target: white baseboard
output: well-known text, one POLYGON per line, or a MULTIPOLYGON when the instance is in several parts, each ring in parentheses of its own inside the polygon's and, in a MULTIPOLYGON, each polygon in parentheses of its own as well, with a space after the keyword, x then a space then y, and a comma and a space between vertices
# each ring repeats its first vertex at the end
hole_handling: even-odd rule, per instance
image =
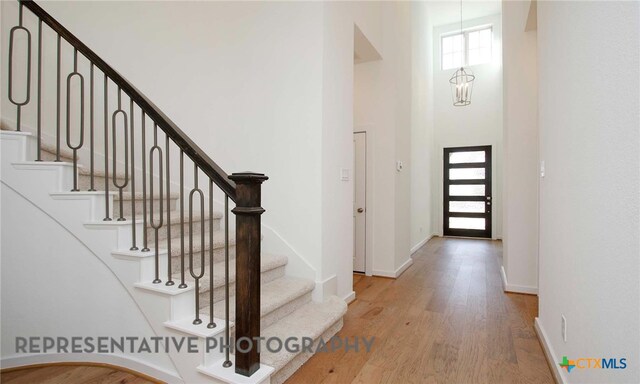
POLYGON ((397 269, 396 268, 395 274, 396 279, 398 277, 413 264, 413 260, 410 256, 410 258, 397 269))
POLYGON ((430 240, 435 236, 435 234, 431 234, 431 235, 426 237, 421 241, 417 244, 411 248, 410 253, 412 255, 416 252, 430 240))
POLYGON ((506 270, 505 272, 504 266, 501 266, 501 274, 503 290, 505 290, 506 292, 507 283, 506 270))
POLYGON ((506 292, 516 293, 531 294, 538 295, 538 288, 531 286, 514 285, 508 283, 506 273, 504 266, 501 266, 501 273, 503 289, 506 292))
POLYGON ((546 358, 551 370, 553 376, 556 383, 563 384, 565 383, 562 373, 561 369, 558 364, 560 360, 556 355, 540 322, 538 317, 536 317, 534 323, 534 327, 539 340, 546 358))
POLYGON ((398 268, 394 271, 374 270, 372 271, 374 276, 377 276, 393 278, 397 278, 407 269, 413 264, 413 260, 410 256, 410 258, 398 268))
POLYGON ((344 296, 343 298, 346 303, 349 304, 355 300, 356 296, 356 295, 355 291, 351 291, 351 292, 344 296))

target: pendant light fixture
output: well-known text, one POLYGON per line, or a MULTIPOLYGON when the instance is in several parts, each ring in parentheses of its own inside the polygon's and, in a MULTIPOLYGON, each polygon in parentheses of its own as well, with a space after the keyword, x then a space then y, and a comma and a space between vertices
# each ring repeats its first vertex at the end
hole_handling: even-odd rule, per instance
MULTIPOLYGON (((476 79, 472 72, 468 69, 465 70, 463 65, 459 68, 449 80, 451 87, 454 106, 465 106, 470 104, 473 86, 473 81, 476 79)), ((464 44, 464 35, 462 27, 462 0, 460 0, 460 33, 462 37, 460 41, 463 46, 461 51, 465 53, 464 44)))

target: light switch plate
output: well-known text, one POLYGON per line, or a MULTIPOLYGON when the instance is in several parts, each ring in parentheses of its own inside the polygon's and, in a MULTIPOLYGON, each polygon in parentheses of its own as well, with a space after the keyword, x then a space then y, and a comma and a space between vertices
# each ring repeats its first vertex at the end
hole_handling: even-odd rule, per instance
POLYGON ((342 181, 348 181, 349 179, 349 169, 343 168, 342 168, 340 173, 340 177, 342 181))

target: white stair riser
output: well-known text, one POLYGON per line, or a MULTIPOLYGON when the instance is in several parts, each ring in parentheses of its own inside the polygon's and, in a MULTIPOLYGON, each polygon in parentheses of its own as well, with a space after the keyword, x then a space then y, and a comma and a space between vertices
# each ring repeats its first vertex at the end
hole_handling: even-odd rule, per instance
MULTIPOLYGON (((90 215, 87 222, 100 223, 104 218, 106 213, 105 209, 106 201, 109 201, 111 207, 113 199, 111 195, 106 196, 102 193, 93 193, 89 194, 74 192, 60 192, 56 193, 52 193, 51 196, 54 200, 74 200, 85 199, 90 201, 90 215)), ((110 211, 108 216, 111 216, 110 211)))
POLYGON ((1 138, 1 146, 3 162, 21 162, 30 160, 26 154, 27 152, 29 136, 25 134, 16 133, 12 132, 7 134, 3 131, 1 138))
MULTIPOLYGON (((133 244, 132 224, 131 221, 118 221, 114 219, 110 221, 95 222, 87 223, 86 226, 91 229, 102 230, 112 230, 117 232, 117 249, 122 250, 127 250, 131 248, 133 244)), ((141 233, 142 229, 142 223, 135 223, 136 233, 141 233)), ((141 242, 137 241, 135 245, 139 248, 142 248, 141 242)))

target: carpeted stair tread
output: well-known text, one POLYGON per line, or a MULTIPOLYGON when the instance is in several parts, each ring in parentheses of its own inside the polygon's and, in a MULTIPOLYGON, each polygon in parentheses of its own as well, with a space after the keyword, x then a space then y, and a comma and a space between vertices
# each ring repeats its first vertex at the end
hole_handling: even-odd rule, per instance
MULTIPOLYGON (((78 174, 81 176, 90 176, 90 168, 79 163, 78 168, 78 174)), ((104 169, 94 168, 94 177, 99 178, 104 178, 105 174, 104 169)), ((124 171, 120 171, 116 172, 117 179, 125 179, 126 175, 124 171)), ((110 169, 109 175, 109 179, 113 178, 113 173, 110 169)), ((129 182, 131 179, 131 172, 129 175, 129 182)))
MULTIPOLYGON (((173 257, 180 256, 181 252, 181 239, 179 231, 171 239, 171 256, 173 257)), ((224 248, 225 242, 224 243, 225 237, 224 231, 220 230, 216 230, 213 234, 213 249, 217 249, 224 248)), ((200 233, 192 235, 193 243, 193 252, 198 254, 201 250, 201 238, 200 233)), ((185 246, 185 264, 188 264, 189 242, 189 236, 188 231, 185 231, 184 248, 185 246)), ((208 231, 205 231, 204 244, 205 250, 209 250, 210 246, 209 235, 208 231)), ((229 232, 229 247, 235 246, 235 232, 229 232)), ((163 249, 167 249, 167 239, 161 239, 159 242, 159 248, 163 249)), ((205 255, 205 259, 207 259, 209 255, 205 255)))
MULTIPOLYGON (((123 196, 122 201, 131 201, 132 199, 139 200, 143 200, 143 193, 139 191, 135 191, 135 195, 128 191, 123 191, 123 196)), ((161 197, 159 193, 154 192, 153 196, 150 195, 148 187, 147 190, 147 199, 157 200, 161 197)), ((179 192, 171 192, 170 197, 172 199, 177 199, 181 196, 179 192)), ((109 191, 112 192, 114 191, 118 193, 118 189, 114 185, 110 185, 109 191)), ((115 200, 119 200, 119 196, 117 193, 114 198, 115 200)), ((166 194, 167 193, 163 194, 163 199, 166 199, 166 194)))
MULTIPOLYGON (((304 295, 311 292, 316 284, 312 280, 287 277, 283 277, 262 285, 261 287, 260 306, 260 312, 262 317, 304 295)), ((225 306, 224 301, 220 301, 214 304, 214 316, 223 319, 225 318, 225 306)), ((232 296, 229 307, 229 315, 230 321, 234 321, 235 317, 235 298, 232 296)), ((208 306, 200 309, 201 314, 208 314, 209 310, 208 306)))
MULTIPOLYGON (((315 340, 323 334, 326 330, 343 317, 347 310, 347 306, 343 299, 333 296, 323 303, 310 302, 260 332, 264 338, 277 337, 281 340, 285 340, 289 337, 297 337, 299 342, 304 337, 309 337, 315 340)), ((265 348, 261 353, 261 363, 268 365, 274 368, 276 372, 282 368, 299 353, 289 352, 284 349, 275 353, 270 352, 265 348)))
MULTIPOLYGON (((171 215, 169 224, 178 224, 181 222, 180 213, 179 209, 175 210, 171 210, 171 215)), ((218 220, 223 217, 222 212, 214 211, 212 216, 214 220, 218 220)), ((192 215, 192 219, 195 223, 201 220, 200 213, 192 215)), ((189 223, 189 217, 188 212, 185 211, 184 218, 184 223, 187 227, 189 223)), ((164 222, 163 225, 167 225, 167 212, 166 209, 163 213, 163 218, 164 222)), ((204 217, 205 221, 209 219, 209 212, 205 210, 205 214, 204 217)), ((151 227, 150 219, 147 213, 147 227, 151 227)), ((138 219, 142 219, 142 215, 136 215, 138 219)), ((189 232, 185 231, 185 236, 187 236, 189 232)), ((173 239, 172 242, 173 245, 173 239)))
MULTIPOLYGON (((261 258, 261 273, 286 265, 288 260, 286 256, 266 253, 262 253, 261 258)), ((214 289, 224 286, 225 279, 224 262, 219 262, 214 264, 213 284, 214 289)), ((200 281, 200 292, 208 292, 210 287, 209 270, 208 265, 205 269, 205 274, 200 281)), ((229 280, 232 285, 236 279, 235 268, 235 262, 232 260, 229 264, 229 280)), ((187 271, 185 279, 186 283, 190 285, 194 284, 194 280, 187 271)), ((174 281, 180 281, 180 273, 174 273, 174 281)), ((188 260, 185 258, 185 266, 188 270, 188 260)), ((200 272, 200 269, 196 267, 196 272, 200 272)))

